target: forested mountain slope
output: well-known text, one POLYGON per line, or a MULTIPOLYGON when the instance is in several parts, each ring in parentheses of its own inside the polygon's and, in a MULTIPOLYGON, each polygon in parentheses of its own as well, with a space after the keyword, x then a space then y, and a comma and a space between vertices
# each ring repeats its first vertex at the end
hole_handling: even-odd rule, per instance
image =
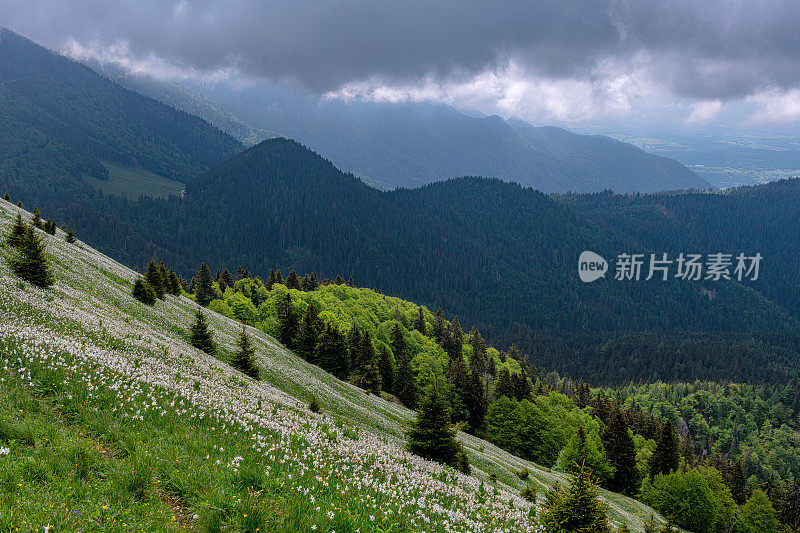
POLYGON ((44 181, 74 195, 81 193, 81 178, 86 175, 102 179, 109 175, 100 162, 109 161, 117 165, 144 169, 172 180, 185 181, 241 149, 239 142, 200 119, 123 88, 82 65, 44 48, 6 29, 0 29, 0 140, 0 149, 5 172, 0 175, 0 186, 23 192, 40 187, 44 181), (51 169, 58 169, 57 177, 51 174, 51 169), (79 183, 67 185, 57 180, 79 183))
MULTIPOLYGON (((464 178, 413 189, 381 192, 367 186, 292 140, 270 139, 234 157, 187 184, 185 197, 166 200, 143 199, 135 205, 119 200, 106 200, 108 218, 123 227, 134 228, 142 244, 120 245, 113 232, 88 220, 74 220, 92 242, 106 247, 128 264, 143 264, 155 253, 187 275, 206 259, 213 267, 242 265, 263 276, 272 268, 318 273, 319 277, 352 276, 380 289, 459 315, 465 324, 479 324, 489 339, 503 347, 516 343, 546 368, 592 373, 603 382, 633 379, 677 379, 688 367, 695 378, 778 379, 796 374, 797 319, 757 292, 732 281, 643 280, 626 282, 609 279, 585 285, 577 277, 577 259, 582 250, 593 250, 609 258, 623 252, 648 252, 659 248, 640 242, 638 233, 613 231, 587 218, 585 214, 536 191, 496 180, 464 178), (730 364, 731 353, 743 354, 737 367, 730 364), (777 364, 762 365, 763 357, 777 364)), ((749 251, 747 241, 722 243, 749 251)))

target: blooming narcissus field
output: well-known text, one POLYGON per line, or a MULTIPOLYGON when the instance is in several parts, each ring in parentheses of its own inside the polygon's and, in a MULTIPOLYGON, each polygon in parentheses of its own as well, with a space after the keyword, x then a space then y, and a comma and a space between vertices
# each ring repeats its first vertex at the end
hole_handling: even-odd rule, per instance
MULTIPOLYGON (((149 308, 129 296, 135 273, 80 242, 68 245, 61 232, 44 238, 57 283, 44 291, 18 280, 7 268, 8 246, 0 249, 0 531, 139 531, 195 529, 213 531, 535 531, 535 508, 518 494, 522 484, 513 472, 526 467, 540 492, 561 476, 517 458, 475 438, 462 434, 475 475, 466 476, 403 451, 403 430, 412 413, 336 379, 290 353, 261 331, 251 330, 264 380, 255 382, 225 364, 242 325, 209 311, 206 315, 221 352, 216 359, 193 348, 186 341, 196 304, 187 298, 171 296, 149 308), (321 401, 322 413, 314 414, 305 407, 312 393, 321 401)), ((613 517, 638 530, 651 513, 645 506, 621 496, 605 494, 613 517)), ((0 200, 0 232, 5 234, 18 208, 0 200)))

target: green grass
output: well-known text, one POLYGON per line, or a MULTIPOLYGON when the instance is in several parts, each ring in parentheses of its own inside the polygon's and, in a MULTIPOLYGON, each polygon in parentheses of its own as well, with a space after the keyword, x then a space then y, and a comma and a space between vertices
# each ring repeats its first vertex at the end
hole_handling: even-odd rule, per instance
POLYGON ((108 162, 102 162, 109 171, 110 175, 107 181, 94 178, 85 178, 93 187, 103 192, 104 195, 110 195, 121 196, 136 200, 142 195, 152 197, 166 197, 170 195, 179 195, 186 185, 152 173, 145 170, 118 166, 108 162))

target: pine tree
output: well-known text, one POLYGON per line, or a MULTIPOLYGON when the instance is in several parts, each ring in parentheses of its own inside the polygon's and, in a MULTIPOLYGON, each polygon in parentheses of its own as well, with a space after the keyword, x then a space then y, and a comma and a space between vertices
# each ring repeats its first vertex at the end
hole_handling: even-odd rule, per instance
POLYGON ((381 388, 382 390, 392 394, 394 393, 394 375, 395 373, 393 364, 389 352, 384 345, 382 346, 378 356, 378 367, 381 378, 381 388))
POLYGON ((46 233, 51 235, 55 235, 56 229, 56 225, 55 221, 51 220, 47 220, 44 224, 44 230, 46 233))
POLYGON ((343 285, 344 283, 344 281, 341 275, 337 275, 337 276, 334 281, 334 284, 337 285, 343 285))
POLYGON ((145 275, 145 278, 148 284, 153 290, 159 299, 165 299, 165 289, 161 272, 159 267, 152 258, 148 263, 145 275))
POLYGON ((434 315, 433 332, 436 340, 439 345, 443 346, 445 338, 446 332, 446 327, 444 317, 444 313, 440 307, 434 315))
POLYGON ((321 335, 318 347, 318 354, 319 366, 336 377, 343 380, 347 378, 350 374, 350 359, 343 335, 333 326, 327 325, 321 335))
POLYGON ((605 506, 599 499, 599 491, 592 481, 590 471, 581 465, 577 470, 569 487, 557 485, 548 492, 544 506, 539 518, 546 533, 565 533, 569 532, 594 533, 610 533, 611 529, 607 521, 607 510, 605 506))
POLYGON ((650 471, 651 478, 658 474, 669 474, 672 470, 677 470, 679 463, 679 458, 677 437, 674 429, 671 423, 666 422, 663 426, 655 449, 649 461, 650 471))
POLYGON ((195 347, 211 355, 216 355, 216 345, 208 328, 208 325, 204 315, 199 307, 198 308, 196 314, 196 319, 194 324, 192 325, 190 335, 190 343, 195 347))
POLYGON ((171 267, 168 273, 168 287, 170 294, 178 296, 182 294, 182 288, 179 280, 177 275, 171 267))
POLYGON ((470 338, 472 349, 472 354, 470 358, 469 377, 469 384, 465 401, 469 414, 469 423, 470 427, 473 432, 477 431, 483 424, 488 406, 487 403, 488 399, 486 389, 486 383, 484 379, 487 367, 486 356, 486 346, 479 332, 475 328, 471 333, 470 338))
POLYGON ((6 238, 6 243, 15 248, 21 247, 25 239, 27 227, 22 218, 21 214, 18 212, 13 226, 10 232, 6 238))
POLYGON ((601 434, 601 438, 612 467, 616 468, 615 472, 608 481, 607 486, 609 490, 631 496, 635 495, 638 490, 639 479, 636 461, 636 453, 634 443, 629 431, 622 412, 616 408, 609 423, 601 434))
POLYGON ((4 195, 3 199, 8 202, 11 202, 11 199, 8 192, 7 191, 4 195))
POLYGON ((156 298, 156 294, 143 278, 137 276, 137 278, 133 285, 132 294, 134 298, 147 305, 154 305, 156 298))
POLYGON ((493 394, 493 399, 497 399, 504 396, 510 399, 515 398, 515 391, 510 373, 506 368, 499 371, 495 384, 493 394))
POLYGON ((18 246, 10 260, 10 265, 12 270, 16 275, 32 284, 42 288, 46 288, 54 283, 54 277, 50 270, 46 256, 44 243, 35 231, 34 226, 31 225, 26 228, 25 234, 20 246, 18 246))
POLYGON ((411 365, 411 360, 402 331, 396 322, 390 338, 396 365, 394 380, 394 393, 407 408, 415 409, 418 399, 418 389, 416 381, 411 365))
POLYGON ((348 280, 347 285, 354 288, 355 286, 354 281, 352 276, 350 276, 348 280))
POLYGON ((286 279, 286 283, 285 284, 287 288, 292 289, 300 289, 300 288, 296 272, 293 270, 291 270, 286 279))
POLYGON ((275 283, 280 284, 284 284, 284 281, 281 273, 280 270, 276 270, 275 273, 275 283))
POLYGON ((271 269, 266 283, 265 286, 268 291, 272 290, 273 285, 276 283, 276 277, 275 270, 271 269))
MULTIPOLYGON (((359 386, 365 390, 373 394, 378 395, 381 389, 381 377, 376 358, 374 354, 374 349, 372 349, 372 356, 368 363, 366 364, 365 371, 360 381, 359 386)), ((371 346, 371 341, 368 336, 361 338, 369 340, 371 346)))
POLYGON ((230 365, 246 375, 256 380, 260 380, 260 370, 255 362, 255 352, 244 327, 237 342, 237 350, 234 354, 230 365))
POLYGON ((196 278, 195 294, 197 303, 206 308, 216 296, 216 292, 213 285, 213 279, 209 267, 204 261, 201 265, 196 278))
POLYGON ((76 242, 75 234, 73 229, 70 226, 66 231, 65 241, 68 243, 72 244, 76 242))
POLYGON ((309 304, 306 308, 300 323, 295 345, 295 349, 296 353, 308 361, 313 364, 318 364, 316 353, 318 344, 324 327, 324 324, 320 318, 314 304, 309 304))
POLYGON ((224 268, 221 273, 220 280, 220 289, 223 293, 225 290, 225 288, 229 287, 234 288, 234 281, 232 276, 230 272, 227 268, 224 268))
POLYGON ((43 225, 42 223, 41 214, 38 206, 34 206, 34 209, 32 213, 32 224, 35 228, 42 229, 43 225))
POLYGON ((450 406, 435 381, 428 388, 420 404, 416 419, 411 425, 407 435, 409 451, 424 458, 446 464, 468 473, 470 469, 461 443, 457 440, 455 431, 450 427, 450 406))
POLYGON ((425 320, 424 313, 422 307, 418 307, 418 311, 417 316, 414 321, 413 327, 423 335, 427 335, 426 321, 425 320))
POLYGON ((278 326, 278 340, 285 346, 290 349, 294 349, 296 336, 298 331, 298 318, 291 299, 291 294, 287 292, 284 298, 279 301, 277 310, 278 326))

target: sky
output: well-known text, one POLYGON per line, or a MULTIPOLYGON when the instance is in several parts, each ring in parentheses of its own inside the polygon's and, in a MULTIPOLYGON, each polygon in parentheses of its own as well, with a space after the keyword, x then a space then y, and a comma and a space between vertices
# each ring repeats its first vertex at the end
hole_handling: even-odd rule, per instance
POLYGON ((555 123, 587 129, 626 129, 627 133, 712 131, 798 136, 800 128, 800 1, 796 0, 436 0, 293 0, 289 1, 251 0, 208 1, 109 0, 3 0, 0 4, 0 24, 75 58, 116 63, 129 70, 162 79, 188 79, 239 86, 281 82, 323 98, 442 102, 462 109, 519 118, 535 123, 555 123))

